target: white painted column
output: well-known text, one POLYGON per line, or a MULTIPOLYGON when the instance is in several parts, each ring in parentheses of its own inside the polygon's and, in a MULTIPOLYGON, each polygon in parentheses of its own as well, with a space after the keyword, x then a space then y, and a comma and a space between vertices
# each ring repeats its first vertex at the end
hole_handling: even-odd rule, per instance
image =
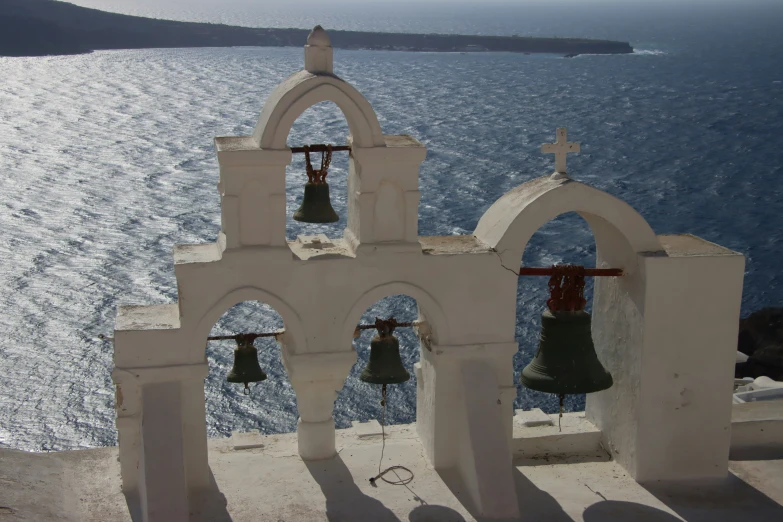
POLYGON ((136 376, 121 370, 114 370, 112 378, 116 386, 115 396, 116 400, 115 406, 117 415, 116 422, 118 433, 119 457, 123 492, 130 497, 138 500, 139 488, 139 468, 141 441, 141 389, 136 376))
POLYGON ((417 429, 426 454, 435 469, 439 471, 456 470, 482 516, 491 519, 511 519, 519 516, 517 499, 512 472, 512 458, 510 447, 512 437, 513 401, 516 395, 511 360, 519 347, 515 342, 457 346, 432 345, 422 349, 421 361, 415 367, 417 378, 417 429))
POLYGON ((461 409, 464 413, 461 417, 458 427, 460 431, 460 441, 458 469, 475 505, 482 516, 488 519, 515 520, 519 518, 519 507, 517 499, 509 437, 504 433, 507 420, 513 416, 503 407, 496 372, 488 360, 467 360, 460 361, 461 387, 461 409))
POLYGON ((281 246, 285 245, 286 208, 285 175, 286 166, 291 162, 292 155, 290 149, 280 150, 262 150, 250 137, 226 137, 216 138, 215 142, 220 171, 220 179, 218 189, 221 196, 222 233, 225 237, 225 244, 228 249, 260 245, 281 246))
POLYGON ((210 471, 208 461, 208 453, 204 380, 208 373, 208 368, 205 363, 198 376, 180 381, 182 398, 182 414, 183 448, 185 460, 186 478, 189 493, 191 497, 199 491, 210 487, 210 471))
POLYGON ((418 206, 420 198, 418 180, 420 164, 426 158, 426 148, 411 136, 384 135, 386 143, 385 147, 360 148, 349 137, 349 144, 353 147, 349 161, 348 190, 348 225, 344 233, 346 240, 356 249, 360 244, 377 243, 409 243, 418 245, 418 206))
POLYGON ((297 425, 298 447, 301 458, 305 460, 318 460, 331 458, 336 455, 335 438, 335 427, 333 415, 334 402, 357 358, 355 351, 293 355, 283 346, 283 362, 297 396, 297 406, 300 417, 297 425))
POLYGON ((727 475, 731 428, 731 395, 744 271, 744 256, 692 236, 658 236, 668 255, 644 254, 639 255, 641 275, 644 282, 643 297, 630 299, 627 286, 611 277, 597 281, 594 308, 594 337, 599 355, 614 376, 615 385, 606 391, 588 395, 587 416, 603 431, 607 448, 622 465, 640 482, 721 479, 727 475))
POLYGON ((143 405, 142 418, 141 443, 142 454, 140 471, 141 477, 140 494, 143 522, 187 522, 189 518, 188 496, 183 443, 183 436, 181 384, 177 382, 157 382, 145 384, 142 388, 142 401, 143 405))
POLYGON ((136 368, 116 368, 112 376, 117 385, 117 423, 120 440, 120 461, 124 493, 140 502, 144 521, 169 520, 187 520, 189 498, 210 486, 207 448, 205 404, 203 383, 208 371, 208 365, 201 364, 136 368), (185 518, 177 518, 184 504, 185 518))

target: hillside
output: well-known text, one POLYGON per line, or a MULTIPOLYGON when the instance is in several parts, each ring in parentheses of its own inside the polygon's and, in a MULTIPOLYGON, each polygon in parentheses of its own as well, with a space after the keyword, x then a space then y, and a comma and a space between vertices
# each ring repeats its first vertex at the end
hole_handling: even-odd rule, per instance
MULTIPOLYGON (((309 29, 253 28, 204 23, 194 23, 154 19, 110 13, 52 0, 0 0, 0 56, 32 56, 82 53, 94 50, 153 48, 245 46, 300 47, 305 40, 309 29)), ((393 50, 443 52, 466 51, 481 51, 571 54, 620 54, 634 52, 629 43, 616 41, 558 38, 546 38, 388 33, 328 30, 334 47, 346 49, 393 50)))

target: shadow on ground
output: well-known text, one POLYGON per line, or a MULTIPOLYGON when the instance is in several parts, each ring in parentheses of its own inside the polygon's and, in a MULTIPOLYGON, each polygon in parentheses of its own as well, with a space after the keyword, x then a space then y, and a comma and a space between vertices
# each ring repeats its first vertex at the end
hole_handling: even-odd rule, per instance
POLYGON ((572 518, 565 513, 560 505, 553 496, 537 487, 515 467, 513 471, 521 517, 502 521, 498 519, 489 519, 480 515, 457 471, 451 470, 439 472, 441 478, 463 507, 479 522, 573 522, 572 518))
MULTIPOLYGON (((191 520, 203 522, 232 522, 232 518, 227 509, 227 501, 224 495, 220 490, 210 468, 210 486, 205 490, 201 491, 190 499, 191 520)), ((126 494, 126 500, 131 518, 132 522, 143 522, 140 499, 136 496, 126 494)))
POLYGON ((308 470, 320 487, 326 500, 326 511, 327 519, 331 522, 402 522, 396 515, 379 501, 364 494, 355 483, 351 474, 339 455, 331 459, 304 463, 308 470))
POLYGON ((726 480, 705 484, 692 485, 676 484, 642 485, 652 494, 687 522, 734 522, 740 520, 783 521, 783 507, 772 499, 731 472, 726 480))

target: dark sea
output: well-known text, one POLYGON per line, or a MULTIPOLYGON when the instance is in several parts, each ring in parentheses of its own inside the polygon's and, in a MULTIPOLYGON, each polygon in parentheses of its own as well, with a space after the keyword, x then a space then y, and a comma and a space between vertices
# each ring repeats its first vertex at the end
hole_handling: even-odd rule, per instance
MULTIPOLYGON (((139 15, 260 26, 392 31, 605 38, 629 41, 637 51, 633 55, 564 57, 497 53, 447 54, 335 50, 335 72, 356 86, 373 104, 385 134, 411 133, 429 148, 421 173, 420 235, 471 234, 483 212, 507 190, 553 170, 552 158, 540 154, 540 144, 553 141, 556 127, 568 126, 569 138, 582 143, 582 153, 569 158, 570 175, 627 201, 645 217, 657 233, 692 233, 745 254, 747 262, 742 314, 783 302, 783 4, 697 2, 686 5, 632 2, 590 5, 557 2, 474 6, 455 3, 368 3, 265 6, 255 1, 80 0, 77 4, 139 15)), ((215 241, 220 225, 214 136, 251 134, 265 99, 277 83, 303 66, 302 48, 203 48, 95 52, 77 57, 0 58, 0 231, 0 445, 34 451, 74 449, 116 444, 111 344, 97 337, 111 334, 118 304, 171 303, 177 299, 172 258, 173 244, 215 241)), ((266 433, 294 431, 297 415, 295 397, 273 341, 258 342, 263 366, 270 377, 247 397, 224 380, 232 362, 232 342, 209 343, 207 353, 211 371, 206 383, 209 436, 256 429, 266 433)), ((524 264, 594 263, 595 245, 587 224, 575 215, 565 215, 543 226, 526 248, 524 264)), ((355 343, 360 357, 335 405, 338 428, 379 416, 376 389, 357 380, 368 356, 369 331, 355 343)), ((346 158, 338 158, 331 172, 333 203, 343 220, 331 226, 306 226, 290 219, 302 196, 303 164, 294 162, 288 174, 288 234, 323 233, 338 237, 345 226, 346 158)), ((515 377, 533 355, 546 294, 545 279, 520 282, 515 377)), ((296 122, 288 144, 343 142, 349 129, 335 105, 319 103, 296 122)), ((215 334, 281 328, 279 315, 262 303, 234 306, 214 327, 215 334)), ((413 380, 390 391, 388 419, 396 424, 415 421, 415 384, 413 380)), ((379 301, 367 314, 415 319, 416 302, 404 296, 379 301)), ((520 388, 515 407, 556 410, 554 398, 520 388)), ((404 330, 400 335, 404 360, 409 370, 418 359, 418 342, 404 330)), ((584 408, 583 396, 567 399, 568 410, 584 408)))

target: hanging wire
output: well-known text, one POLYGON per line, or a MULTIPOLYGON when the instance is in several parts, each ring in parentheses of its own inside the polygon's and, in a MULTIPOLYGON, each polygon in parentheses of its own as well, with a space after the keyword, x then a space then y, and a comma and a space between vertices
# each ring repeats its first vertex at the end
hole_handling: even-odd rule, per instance
MULTIPOLYGON (((402 485, 406 486, 414 479, 414 473, 406 467, 399 465, 394 465, 382 471, 382 463, 385 450, 385 416, 387 404, 387 384, 382 384, 382 399, 381 403, 382 409, 381 417, 382 439, 382 444, 381 457, 379 461, 378 471, 378 475, 369 479, 370 484, 374 487, 377 487, 376 481, 380 478, 385 482, 392 485, 402 485), (403 480, 396 472, 396 470, 403 470, 411 475, 403 480), (396 481, 387 479, 385 475, 390 472, 394 472, 398 479, 396 481)), ((411 492, 423 502, 412 490, 411 492)))
POLYGON ((560 393, 559 398, 559 410, 558 427, 560 432, 562 432, 561 421, 563 416, 564 406, 564 401, 565 395, 560 393))

